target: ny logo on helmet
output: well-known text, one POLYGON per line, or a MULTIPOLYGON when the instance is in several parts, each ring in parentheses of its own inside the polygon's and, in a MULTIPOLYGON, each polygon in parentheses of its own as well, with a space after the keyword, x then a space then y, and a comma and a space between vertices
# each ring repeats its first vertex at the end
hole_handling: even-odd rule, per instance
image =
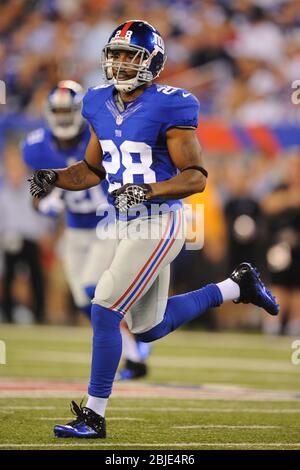
POLYGON ((165 53, 164 41, 163 40, 161 36, 156 33, 153 33, 154 40, 155 46, 156 44, 156 49, 163 54, 165 53))

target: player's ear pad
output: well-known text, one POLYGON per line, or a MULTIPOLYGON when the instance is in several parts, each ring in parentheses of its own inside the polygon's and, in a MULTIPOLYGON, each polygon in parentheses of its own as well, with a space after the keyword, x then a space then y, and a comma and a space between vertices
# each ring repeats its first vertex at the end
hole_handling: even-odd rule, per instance
POLYGON ((102 275, 96 287, 93 302, 98 304, 101 305, 101 301, 108 301, 108 299, 112 298, 112 297, 114 290, 114 279, 112 275, 110 270, 106 270, 102 275))

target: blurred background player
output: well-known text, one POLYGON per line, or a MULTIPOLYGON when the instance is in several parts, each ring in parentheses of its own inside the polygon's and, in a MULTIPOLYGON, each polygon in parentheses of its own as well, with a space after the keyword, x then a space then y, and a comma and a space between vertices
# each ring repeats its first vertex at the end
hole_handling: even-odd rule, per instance
MULTIPOLYGON (((76 307, 90 318, 91 303, 94 293, 95 286, 99 277, 99 264, 106 262, 105 258, 110 251, 106 249, 107 239, 98 239, 96 231, 97 224, 104 217, 96 214, 97 208, 101 207, 103 212, 107 206, 107 183, 102 184, 90 189, 77 192, 67 191, 55 188, 48 197, 41 201, 36 202, 36 206, 41 214, 57 217, 64 211, 66 215, 66 228, 64 232, 63 263, 67 279, 76 307)), ((35 130, 28 135, 22 147, 23 160, 30 169, 51 168, 63 168, 82 159, 90 136, 88 125, 81 114, 83 91, 81 85, 71 80, 67 80, 59 82, 49 94, 45 111, 47 126, 35 130)), ((150 346, 137 341, 124 324, 122 329, 123 347, 123 353, 125 360, 124 368, 118 373, 117 379, 131 379, 145 376, 147 372, 145 361, 150 351, 150 346)))
MULTIPOLYGON (((56 190, 37 207, 42 214, 57 216, 66 208, 66 229, 64 235, 63 261, 67 278, 76 306, 83 312, 90 316, 90 299, 88 292, 93 289, 94 269, 97 273, 97 265, 94 260, 93 250, 97 250, 99 243, 96 233, 96 225, 102 218, 96 215, 97 207, 101 204, 107 204, 105 184, 91 189, 77 193, 56 190)), ((80 160, 84 154, 90 135, 87 123, 81 115, 83 89, 78 83, 71 81, 61 81, 50 93, 47 102, 45 113, 47 126, 35 130, 28 135, 22 147, 23 160, 30 169, 38 169, 44 166, 50 167, 61 168, 80 160)))

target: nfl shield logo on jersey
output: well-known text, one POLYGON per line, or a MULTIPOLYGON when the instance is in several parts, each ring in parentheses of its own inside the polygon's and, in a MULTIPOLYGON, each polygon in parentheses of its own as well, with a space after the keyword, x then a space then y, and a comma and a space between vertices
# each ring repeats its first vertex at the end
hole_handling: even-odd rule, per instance
POLYGON ((116 119, 116 123, 117 125, 121 125, 123 121, 123 117, 121 115, 117 115, 116 119))

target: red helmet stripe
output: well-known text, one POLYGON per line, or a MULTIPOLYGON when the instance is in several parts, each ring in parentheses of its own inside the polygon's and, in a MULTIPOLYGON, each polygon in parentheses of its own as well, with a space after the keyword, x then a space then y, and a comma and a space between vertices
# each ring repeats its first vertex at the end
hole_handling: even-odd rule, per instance
POLYGON ((133 23, 133 21, 129 21, 131 22, 126 22, 123 27, 122 29, 119 37, 125 37, 126 33, 130 27, 133 23))

